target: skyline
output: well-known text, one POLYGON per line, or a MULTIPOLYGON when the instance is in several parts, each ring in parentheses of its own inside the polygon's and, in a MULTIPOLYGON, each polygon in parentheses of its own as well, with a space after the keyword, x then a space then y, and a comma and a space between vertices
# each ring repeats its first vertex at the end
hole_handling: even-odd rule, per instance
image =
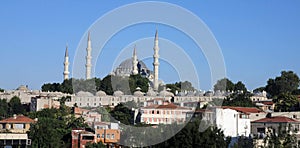
MULTIPOLYGON (((268 79, 278 76, 282 70, 291 70, 300 75, 300 65, 297 65, 299 52, 300 29, 296 27, 300 25, 299 10, 300 2, 286 3, 281 1, 263 2, 259 1, 245 2, 234 1, 230 3, 224 2, 191 2, 187 3, 179 2, 169 2, 180 6, 190 11, 202 19, 214 35, 219 44, 224 57, 226 70, 228 78, 235 82, 240 81, 246 84, 249 90, 265 85, 268 79)), ((78 44, 90 26, 100 17, 107 12, 126 4, 132 3, 133 1, 110 3, 104 3, 92 1, 87 4, 71 5, 80 3, 78 2, 66 1, 62 2, 58 1, 44 2, 35 1, 31 3, 23 2, 10 1, 0 6, 0 17, 3 21, 0 25, 0 31, 2 34, 0 38, 1 54, 0 64, 4 69, 0 75, 0 88, 9 89, 14 89, 21 85, 28 85, 33 89, 40 89, 42 84, 52 82, 62 82, 63 78, 63 67, 64 53, 66 44, 68 42, 71 65, 72 68, 73 58, 78 44)), ((119 49, 113 52, 118 53, 120 49, 128 48, 132 51, 134 41, 145 38, 150 38, 150 45, 137 45, 138 58, 142 48, 147 48, 152 52, 155 29, 156 24, 142 24, 127 28, 116 35, 112 39, 104 48, 107 50, 119 49)), ((178 44, 186 50, 196 46, 177 30, 168 26, 158 25, 159 35, 162 38, 168 39, 178 44)), ((96 76, 102 78, 110 71, 112 67, 105 67, 105 63, 97 63, 96 72, 96 76)), ((201 71, 205 77, 200 77, 200 89, 207 90, 211 89, 206 72, 201 71)), ((196 55, 199 57, 193 57, 197 62, 201 62, 202 69, 209 69, 204 55, 196 55)), ((169 79, 165 76, 168 70, 163 71, 163 66, 169 66, 162 64, 160 79, 169 79)), ((151 59, 145 59, 148 68, 152 70, 151 59)), ((164 45, 160 44, 161 53, 164 45)), ((92 44, 97 41, 92 39, 92 44)), ((109 59, 100 59, 105 61, 109 59)))

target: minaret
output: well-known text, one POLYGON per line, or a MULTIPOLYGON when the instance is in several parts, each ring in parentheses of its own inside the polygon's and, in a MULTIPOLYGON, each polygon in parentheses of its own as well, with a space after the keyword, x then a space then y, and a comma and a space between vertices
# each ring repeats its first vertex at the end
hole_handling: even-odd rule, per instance
POLYGON ((159 53, 158 38, 158 31, 156 30, 154 42, 154 48, 153 48, 154 50, 153 61, 154 59, 153 64, 153 69, 154 73, 153 86, 154 91, 157 91, 158 89, 158 83, 159 67, 159 55, 158 51, 159 53))
POLYGON ((136 44, 134 47, 133 55, 132 59, 133 58, 132 62, 133 68, 132 74, 135 75, 139 74, 138 73, 138 69, 137 65, 138 63, 136 51, 136 44))
POLYGON ((64 76, 64 80, 70 79, 69 78, 69 60, 68 49, 68 45, 66 45, 65 55, 64 60, 64 70, 63 74, 64 76))
POLYGON ((86 60, 86 79, 91 79, 91 66, 92 68, 91 59, 92 59, 91 52, 92 51, 91 44, 90 35, 90 31, 88 34, 87 46, 86 51, 87 51, 86 60))

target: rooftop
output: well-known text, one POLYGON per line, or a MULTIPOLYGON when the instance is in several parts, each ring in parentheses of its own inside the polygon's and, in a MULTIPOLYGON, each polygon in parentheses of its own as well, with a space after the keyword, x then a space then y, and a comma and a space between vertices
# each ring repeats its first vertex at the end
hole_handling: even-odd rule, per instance
POLYGON ((235 110, 239 112, 245 113, 246 114, 255 113, 259 113, 263 112, 263 111, 255 107, 240 107, 226 106, 222 106, 223 109, 230 109, 235 110))
POLYGON ((0 121, 0 123, 32 123, 36 122, 32 119, 28 117, 21 115, 17 115, 19 116, 16 116, 9 118, 4 119, 0 121))
POLYGON ((294 120, 294 119, 282 116, 275 116, 273 117, 265 118, 253 121, 251 122, 254 123, 287 123, 296 122, 300 122, 296 120, 294 120))

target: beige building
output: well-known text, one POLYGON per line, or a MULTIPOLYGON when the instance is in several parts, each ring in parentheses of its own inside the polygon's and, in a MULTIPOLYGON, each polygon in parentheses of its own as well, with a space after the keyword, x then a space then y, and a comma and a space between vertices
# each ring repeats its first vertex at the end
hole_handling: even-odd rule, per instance
POLYGON ((34 123, 35 121, 25 116, 21 115, 18 116, 14 115, 13 117, 1 120, 0 123, 0 146, 21 146, 19 147, 31 145, 31 141, 28 137, 26 132, 28 132, 30 128, 30 124, 34 123))

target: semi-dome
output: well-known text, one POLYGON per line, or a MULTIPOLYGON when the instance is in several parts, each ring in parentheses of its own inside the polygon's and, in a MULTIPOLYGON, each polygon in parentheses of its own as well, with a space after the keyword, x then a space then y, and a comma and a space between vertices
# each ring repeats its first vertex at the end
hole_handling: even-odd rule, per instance
POLYGON ((125 94, 123 92, 118 90, 119 91, 115 91, 113 95, 116 96, 121 96, 125 94))
POLYGON ((134 92, 134 96, 139 97, 145 96, 144 95, 144 93, 139 90, 138 90, 134 92))
POLYGON ((172 97, 175 95, 173 93, 166 90, 164 90, 160 92, 159 95, 160 96, 168 97, 172 97))
POLYGON ((83 91, 79 91, 76 95, 82 97, 90 97, 94 96, 92 93, 83 91))
POLYGON ((100 90, 101 91, 96 92, 96 96, 106 96, 106 93, 105 92, 100 90))

